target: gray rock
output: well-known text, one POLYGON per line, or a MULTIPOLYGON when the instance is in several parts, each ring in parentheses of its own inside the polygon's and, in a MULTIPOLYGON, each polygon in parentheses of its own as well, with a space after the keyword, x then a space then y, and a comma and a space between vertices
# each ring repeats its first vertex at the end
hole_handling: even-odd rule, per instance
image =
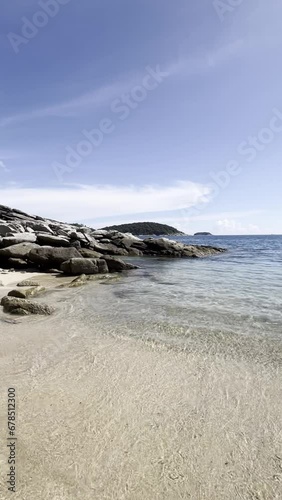
POLYGON ((142 256, 143 254, 144 253, 140 250, 136 248, 132 247, 128 250, 129 257, 130 256, 142 256))
POLYGON ((41 284, 37 282, 32 280, 24 280, 17 284, 18 287, 39 287, 40 285, 41 284))
POLYGON ((105 274, 109 272, 109 269, 107 264, 105 260, 104 259, 100 259, 98 260, 97 261, 98 268, 99 270, 99 274, 105 274))
POLYGON ((28 316, 29 314, 29 312, 24 309, 19 307, 19 308, 12 309, 10 312, 10 314, 24 316, 28 316))
POLYGON ((33 231, 41 233, 48 233, 52 235, 54 234, 52 230, 49 226, 48 224, 35 222, 36 223, 30 223, 30 227, 31 227, 33 231))
POLYGON ((14 233, 13 236, 8 237, 4 237, 2 241, 2 246, 7 247, 17 244, 24 243, 22 242, 36 243, 36 235, 33 233, 14 233))
POLYGON ((26 259, 28 256, 30 251, 34 249, 38 248, 38 245, 34 243, 20 243, 4 248, 0 249, 0 258, 4 258, 8 259, 11 258, 15 258, 26 259))
POLYGON ((8 296, 10 296, 24 299, 29 298, 29 297, 39 295, 37 294, 44 292, 46 289, 43 287, 39 286, 37 287, 25 288, 21 289, 17 289, 11 290, 8 294, 8 296))
POLYGON ((97 274, 99 273, 99 269, 97 264, 97 260, 93 259, 89 259, 80 257, 81 258, 72 258, 62 263, 60 268, 64 273, 72 275, 76 275, 87 274, 85 275, 93 274, 97 274))
POLYGON ((81 248, 80 250, 79 248, 79 253, 80 253, 82 257, 86 258, 90 258, 97 259, 101 258, 103 254, 90 249, 85 249, 81 248))
POLYGON ((109 271, 110 272, 121 272, 125 270, 137 269, 139 267, 128 263, 126 263, 120 259, 112 257, 113 256, 104 256, 104 260, 106 261, 109 271))
POLYGON ((70 243, 69 239, 65 238, 61 236, 56 236, 50 235, 46 233, 44 234, 40 233, 38 234, 37 235, 37 242, 41 245, 48 245, 56 247, 68 247, 70 243))
POLYGON ((57 268, 65 261, 71 258, 79 258, 80 254, 76 248, 70 247, 69 248, 61 247, 55 248, 46 246, 42 246, 32 250, 29 252, 28 259, 32 262, 44 269, 57 268))
POLYGON ((88 282, 88 278, 87 278, 86 274, 82 274, 73 280, 69 285, 70 288, 83 286, 84 285, 88 282))
POLYGON ((119 255, 124 256, 128 255, 127 249, 119 248, 115 245, 110 243, 111 244, 105 244, 98 242, 94 242, 93 246, 95 251, 102 253, 102 254, 115 255, 119 255))
POLYGON ((156 239, 150 238, 143 241, 147 247, 144 253, 151 255, 157 255, 171 257, 189 257, 194 258, 203 257, 211 255, 215 255, 224 251, 223 249, 205 246, 190 245, 186 245, 166 238, 162 238, 156 239))
POLYGON ((51 315, 55 310, 54 308, 48 305, 30 301, 25 299, 18 298, 9 296, 2 297, 1 304, 4 308, 4 312, 13 313, 18 313, 17 310, 23 310, 30 314, 47 315, 51 315))

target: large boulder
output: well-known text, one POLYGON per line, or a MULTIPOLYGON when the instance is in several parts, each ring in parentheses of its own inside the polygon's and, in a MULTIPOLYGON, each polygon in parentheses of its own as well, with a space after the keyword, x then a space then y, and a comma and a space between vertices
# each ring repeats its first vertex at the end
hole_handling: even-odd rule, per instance
POLYGON ((54 236, 50 234, 44 233, 40 233, 38 234, 37 235, 37 242, 41 245, 48 245, 56 247, 68 247, 70 243, 69 239, 62 236, 54 236))
POLYGON ((91 259, 85 258, 79 257, 81 258, 72 258, 62 263, 60 269, 66 274, 75 275, 79 275, 83 274, 87 275, 94 274, 98 274, 99 272, 98 261, 95 259, 91 259))
POLYGON ((52 230, 49 226, 48 224, 41 222, 43 223, 37 222, 33 222, 29 223, 29 226, 33 231, 41 233, 48 233, 52 235, 54 234, 52 230))
POLYGON ((27 242, 32 243, 36 243, 36 235, 33 233, 25 232, 27 233, 14 233, 13 236, 8 236, 3 238, 2 243, 3 246, 6 247, 17 244, 27 242))
POLYGON ((2 297, 1 304, 5 310, 3 311, 13 314, 25 314, 25 312, 30 314, 47 315, 52 314, 55 310, 53 307, 48 305, 29 301, 29 300, 8 296, 2 297))
POLYGON ((106 261, 109 271, 110 272, 121 272, 125 270, 137 269, 139 267, 128 263, 126 263, 122 260, 118 258, 110 256, 104 256, 104 260, 106 261))
POLYGON ((128 253, 126 249, 117 247, 117 246, 111 243, 102 243, 94 241, 93 246, 94 250, 103 254, 114 255, 121 255, 125 256, 129 254, 128 253))
POLYGON ((76 248, 70 247, 69 248, 61 247, 55 248, 46 246, 42 246, 35 249, 31 250, 27 258, 32 262, 44 269, 57 268, 64 262, 72 258, 81 258, 80 254, 76 248))
POLYGON ((6 258, 4 259, 15 258, 26 259, 28 256, 31 250, 38 248, 38 245, 34 243, 20 243, 4 248, 0 249, 0 258, 6 258))
POLYGON ((103 254, 90 249, 81 248, 80 250, 79 248, 79 253, 80 253, 82 257, 87 258, 99 259, 103 254))
POLYGON ((129 250, 134 245, 142 243, 142 241, 141 239, 130 234, 125 234, 121 236, 119 235, 114 235, 112 238, 113 241, 115 245, 124 247, 125 249, 129 250))

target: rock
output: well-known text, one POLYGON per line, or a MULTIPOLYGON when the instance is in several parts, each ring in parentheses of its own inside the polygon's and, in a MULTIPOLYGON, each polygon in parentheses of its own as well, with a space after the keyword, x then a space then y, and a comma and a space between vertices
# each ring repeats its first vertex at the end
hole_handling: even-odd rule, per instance
POLYGON ((81 247, 81 242, 78 240, 73 240, 70 242, 70 246, 76 248, 76 249, 80 249, 81 247))
POLYGON ((117 246, 110 243, 111 244, 105 244, 98 242, 94 242, 93 245, 94 250, 95 250, 102 253, 102 254, 115 255, 124 255, 124 256, 128 255, 127 249, 119 248, 117 246))
POLYGON ((28 267, 28 265, 26 261, 22 259, 18 258, 9 258, 7 262, 9 267, 12 267, 16 269, 24 269, 28 267))
POLYGON ((47 269, 60 267, 62 263, 72 258, 79 258, 80 254, 77 249, 72 247, 66 248, 54 248, 46 246, 47 247, 39 247, 30 251, 28 258, 30 261, 38 265, 42 268, 47 269))
POLYGON ((85 249, 81 248, 80 250, 79 248, 79 252, 82 257, 87 258, 99 259, 104 254, 102 254, 90 249, 85 249))
POLYGON ((31 227, 33 231, 41 233, 48 233, 52 235, 54 234, 52 230, 49 226, 48 224, 35 222, 33 223, 29 223, 29 227, 31 227))
POLYGON ((97 274, 99 273, 99 269, 97 264, 97 260, 93 259, 89 259, 80 257, 81 258, 72 258, 62 263, 60 268, 63 272, 67 274, 74 275, 87 274, 85 275, 93 274, 97 274))
POLYGON ((148 246, 144 253, 151 255, 157 255, 171 257, 190 257, 195 258, 218 254, 224 251, 224 249, 205 246, 188 245, 165 238, 161 238, 157 239, 150 238, 143 241, 148 246))
POLYGON ((35 243, 36 241, 36 235, 33 233, 16 233, 12 236, 3 238, 2 243, 4 247, 7 247, 25 242, 31 243, 35 243))
POLYGON ((15 313, 18 309, 23 310, 30 314, 47 315, 51 315, 55 310, 54 308, 48 305, 34 302, 24 299, 8 296, 2 297, 1 304, 4 308, 4 312, 15 313))
POLYGON ((94 237, 99 236, 107 236, 109 232, 106 230, 96 230, 91 233, 94 237))
POLYGON ((139 267, 128 263, 126 263, 120 259, 109 256, 104 256, 104 260, 106 261, 109 271, 110 272, 121 272, 125 270, 136 269, 139 267))
POLYGON ((55 236, 44 233, 45 234, 39 233, 41 234, 37 234, 37 242, 41 245, 48 245, 56 247, 68 247, 70 243, 68 239, 61 236, 55 236))
POLYGON ((14 315, 28 316, 29 314, 29 312, 22 308, 16 308, 10 311, 10 313, 14 315))
POLYGON ((109 269, 107 263, 104 259, 99 259, 98 261, 97 259, 98 271, 99 269, 99 274, 105 274, 109 272, 109 269))
POLYGON ((12 258, 27 259, 28 256, 31 250, 38 248, 38 245, 33 243, 20 243, 1 249, 0 250, 0 258, 7 258, 5 259, 12 258))
POLYGON ((39 287, 40 285, 41 284, 37 282, 32 280, 24 280, 17 284, 18 287, 39 287))
POLYGON ((88 281, 88 279, 86 275, 84 273, 73 280, 69 285, 70 288, 75 287, 79 287, 85 285, 88 281))
POLYGON ((128 250, 134 245, 142 243, 142 240, 132 235, 128 234, 129 235, 123 235, 120 237, 118 237, 114 236, 113 239, 114 243, 119 246, 119 245, 123 247, 128 250))
POLYGON ((140 250, 136 248, 132 247, 128 250, 129 257, 130 256, 142 256, 143 254, 144 253, 140 250))
POLYGON ((46 289, 44 287, 38 286, 39 287, 34 287, 23 289, 17 289, 11 290, 8 294, 8 296, 10 296, 25 299, 32 296, 39 295, 37 294, 44 292, 46 289))
POLYGON ((10 225, 4 222, 1 222, 0 225, 0 235, 2 236, 6 236, 8 233, 13 232, 13 227, 10 225))

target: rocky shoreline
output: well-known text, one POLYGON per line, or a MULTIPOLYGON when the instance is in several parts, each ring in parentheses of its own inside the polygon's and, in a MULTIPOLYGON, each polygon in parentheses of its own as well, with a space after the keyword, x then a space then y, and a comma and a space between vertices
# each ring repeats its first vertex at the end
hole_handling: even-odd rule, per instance
MULTIPOLYGON (((98 230, 79 224, 68 224, 27 214, 19 210, 0 205, 0 268, 0 272, 18 270, 30 272, 54 273, 59 275, 82 276, 76 286, 85 282, 92 275, 102 275, 136 269, 136 265, 124 261, 119 257, 138 257, 145 256, 183 258, 198 258, 223 253, 225 249, 208 246, 187 245, 164 238, 152 238, 142 239, 127 233, 122 233, 116 230, 98 230)), ((4 297, 1 302, 4 311, 19 314, 38 313, 38 308, 27 303, 27 298, 14 293, 9 297, 4 297)), ((44 314, 51 314, 50 310, 46 308, 44 314)), ((29 295, 35 295, 35 291, 31 291, 29 295)))

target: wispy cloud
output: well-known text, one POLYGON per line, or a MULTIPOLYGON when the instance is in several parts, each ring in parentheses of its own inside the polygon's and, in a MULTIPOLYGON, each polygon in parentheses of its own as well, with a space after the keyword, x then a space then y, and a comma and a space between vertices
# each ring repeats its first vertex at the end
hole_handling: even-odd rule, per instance
POLYGON ((52 218, 69 221, 79 221, 113 216, 151 212, 172 211, 194 206, 200 203, 209 202, 210 189, 208 186, 187 181, 180 181, 168 186, 148 185, 138 187, 133 185, 119 186, 103 185, 99 186, 91 185, 68 186, 58 189, 48 188, 44 189, 8 187, 0 190, 1 203, 20 208, 28 212, 52 218))
MULTIPOLYGON (((95 89, 66 101, 20 113, 4 117, 0 119, 0 127, 21 123, 39 118, 75 116, 91 112, 111 103, 114 98, 118 97, 140 83, 140 79, 142 79, 142 72, 138 74, 129 74, 123 77, 119 77, 115 82, 103 85, 95 89)), ((171 76, 179 75, 188 76, 208 71, 225 62, 239 52, 243 45, 243 40, 236 40, 236 41, 199 55, 196 57, 187 57, 187 55, 182 55, 175 61, 163 66, 163 70, 171 76)))
POLYGON ((108 103, 117 96, 127 91, 130 86, 133 85, 134 79, 119 81, 106 85, 100 87, 90 92, 81 95, 75 98, 49 106, 36 109, 27 112, 11 115, 0 119, 0 126, 4 127, 8 125, 21 123, 38 118, 55 117, 61 117, 74 116, 79 113, 92 111, 101 107, 108 103))
POLYGON ((198 54, 197 57, 188 57, 184 54, 180 54, 178 60, 173 63, 169 66, 168 71, 172 74, 188 76, 207 72, 227 62, 241 52, 244 46, 244 42, 243 39, 239 39, 217 47, 202 54, 198 54))

